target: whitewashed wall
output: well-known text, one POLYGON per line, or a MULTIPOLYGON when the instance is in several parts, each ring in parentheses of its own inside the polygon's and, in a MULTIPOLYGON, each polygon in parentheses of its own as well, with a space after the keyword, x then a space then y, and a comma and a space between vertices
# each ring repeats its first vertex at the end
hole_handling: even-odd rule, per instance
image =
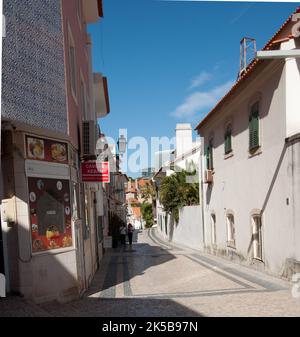
POLYGON ((173 234, 171 227, 170 230, 172 236, 171 240, 175 243, 183 244, 191 248, 198 249, 203 249, 202 242, 203 242, 202 235, 201 206, 186 206, 180 210, 179 219, 178 224, 174 223, 173 228, 173 234))
POLYGON ((299 112, 296 113, 295 92, 289 89, 291 85, 297 88, 300 84, 299 69, 295 67, 295 62, 289 60, 285 61, 271 61, 244 86, 242 91, 237 95, 207 122, 200 130, 201 134, 205 139, 205 147, 211 137, 213 137, 213 157, 214 165, 213 184, 204 187, 205 235, 205 245, 208 250, 220 255, 234 258, 238 261, 252 265, 276 275, 290 277, 292 268, 291 261, 300 266, 299 243, 297 234, 299 225, 295 220, 299 213, 298 195, 299 191, 299 179, 296 174, 299 170, 297 144, 285 146, 286 137, 299 132, 299 112), (253 156, 249 153, 249 108, 257 97, 260 97, 260 133, 261 151, 253 156), (252 259, 251 228, 251 213, 262 211, 262 262, 252 259), (232 249, 227 246, 226 212, 234 213, 236 248, 232 249), (224 156, 224 127, 229 120, 232 125, 232 139, 233 155, 229 157, 224 156), (212 244, 211 213, 216 215, 216 245, 212 244), (290 74, 294 68, 293 76, 290 74))

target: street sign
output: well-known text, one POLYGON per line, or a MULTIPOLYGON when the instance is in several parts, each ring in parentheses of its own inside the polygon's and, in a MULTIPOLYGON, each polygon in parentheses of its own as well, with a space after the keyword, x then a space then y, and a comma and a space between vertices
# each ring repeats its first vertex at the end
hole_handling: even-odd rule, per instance
POLYGON ((96 161, 87 161, 89 162, 85 162, 81 163, 81 169, 82 181, 85 182, 100 182, 109 183, 110 181, 109 161, 99 163, 96 166, 96 161))

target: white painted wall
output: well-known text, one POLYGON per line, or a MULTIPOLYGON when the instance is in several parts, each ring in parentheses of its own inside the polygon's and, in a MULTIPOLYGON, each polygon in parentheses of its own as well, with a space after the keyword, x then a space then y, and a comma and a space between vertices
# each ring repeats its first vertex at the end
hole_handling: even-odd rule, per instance
POLYGON ((285 150, 285 139, 287 135, 291 135, 300 131, 299 106, 296 97, 300 91, 300 79, 298 66, 291 60, 282 61, 271 61, 244 86, 242 91, 238 94, 200 129, 201 134, 205 139, 205 146, 213 136, 213 156, 214 166, 213 185, 204 185, 205 241, 207 249, 221 255, 230 256, 249 264, 256 266, 277 275, 283 275, 286 270, 288 257, 300 261, 300 251, 297 244, 297 234, 299 238, 299 221, 298 217, 300 204, 298 200, 300 187, 299 178, 296 174, 299 170, 299 156, 295 148, 299 149, 299 144, 290 146, 285 150), (252 157, 248 151, 249 141, 248 119, 250 106, 260 97, 260 129, 261 151, 252 157), (263 241, 263 264, 252 259, 251 234, 251 213, 256 210, 263 211, 262 221, 263 241), (227 211, 232 211, 235 219, 236 249, 227 248, 227 236, 226 215, 227 211), (232 145, 233 149, 233 155, 229 157, 224 156, 224 134, 226 121, 231 121, 233 129, 232 145), (217 246, 212 246, 211 216, 213 212, 216 216, 217 238, 217 246))
POLYGON ((76 266, 76 255, 75 250, 70 250, 72 251, 50 254, 45 254, 35 255, 32 260, 30 268, 24 264, 21 264, 21 273, 25 273, 28 274, 28 271, 31 270, 31 284, 22 283, 22 287, 25 294, 31 287, 31 296, 36 303, 44 302, 56 299, 61 302, 63 302, 75 299, 78 295, 77 270, 73 267, 76 266))
POLYGON ((176 157, 178 157, 185 153, 191 149, 192 149, 192 129, 191 124, 177 124, 176 127, 176 157))
MULTIPOLYGON (((180 211, 178 224, 175 223, 172 217, 163 210, 163 208, 158 199, 156 203, 156 211, 157 227, 160 234, 164 239, 184 244, 192 248, 203 248, 202 227, 202 218, 200 206, 189 206, 185 207, 180 211)), ((190 147, 185 149, 185 152, 175 158, 174 163, 175 166, 185 170, 187 167, 188 163, 193 162, 198 170, 201 157, 200 152, 200 143, 198 139, 198 142, 190 142, 190 147)), ((168 169, 166 172, 166 176, 174 175, 174 171, 168 169)), ((195 177, 196 181, 200 180, 198 172, 195 177)))
POLYGON ((300 124, 299 103, 300 81, 299 75, 300 63, 300 59, 288 58, 285 62, 285 70, 286 92, 286 136, 289 137, 295 134, 300 132, 300 124))
POLYGON ((196 249, 203 249, 203 244, 201 218, 201 206, 187 206, 182 208, 179 215, 179 220, 178 224, 174 224, 173 230, 172 241, 176 243, 183 244, 191 248, 196 249))

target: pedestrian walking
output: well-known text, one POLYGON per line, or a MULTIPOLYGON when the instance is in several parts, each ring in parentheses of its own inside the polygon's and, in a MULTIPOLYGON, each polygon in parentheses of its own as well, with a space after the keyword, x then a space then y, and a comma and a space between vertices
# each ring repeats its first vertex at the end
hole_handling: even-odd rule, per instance
POLYGON ((122 245, 126 245, 126 235, 127 231, 126 226, 125 224, 122 224, 120 228, 120 235, 121 243, 122 245))
POLYGON ((135 229, 133 225, 130 223, 129 223, 127 227, 127 231, 129 243, 129 245, 132 245, 132 241, 133 233, 135 229))

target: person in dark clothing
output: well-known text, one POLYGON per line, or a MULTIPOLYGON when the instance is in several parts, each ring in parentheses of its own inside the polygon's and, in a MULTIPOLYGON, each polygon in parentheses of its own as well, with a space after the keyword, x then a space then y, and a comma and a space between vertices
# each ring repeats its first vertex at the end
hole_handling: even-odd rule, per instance
POLYGON ((132 241, 133 233, 135 229, 133 225, 130 222, 127 227, 127 236, 128 234, 129 245, 132 245, 132 241))

